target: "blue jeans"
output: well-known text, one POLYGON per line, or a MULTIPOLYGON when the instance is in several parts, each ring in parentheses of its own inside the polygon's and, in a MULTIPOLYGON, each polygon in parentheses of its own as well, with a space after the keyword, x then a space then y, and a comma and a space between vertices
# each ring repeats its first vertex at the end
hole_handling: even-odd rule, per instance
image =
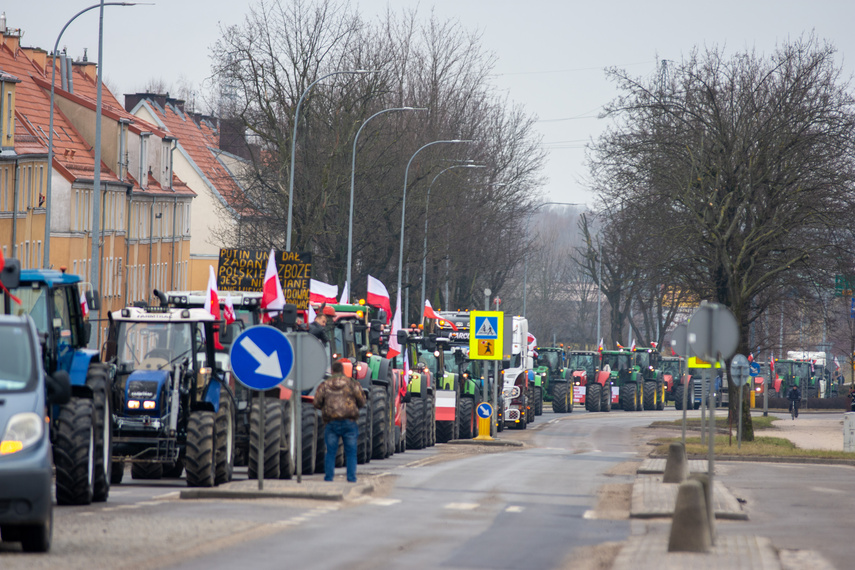
POLYGON ((336 457, 340 436, 343 440, 346 465, 347 482, 356 482, 358 425, 356 421, 344 419, 345 420, 333 420, 326 424, 324 436, 326 450, 324 462, 325 474, 325 481, 333 481, 336 457))

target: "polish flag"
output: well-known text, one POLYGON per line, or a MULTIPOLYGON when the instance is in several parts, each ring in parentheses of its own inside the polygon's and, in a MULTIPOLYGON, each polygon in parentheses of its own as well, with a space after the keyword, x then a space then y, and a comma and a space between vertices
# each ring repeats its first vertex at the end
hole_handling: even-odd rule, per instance
POLYGON ((400 309, 401 307, 401 295, 399 290, 397 297, 397 302, 396 309, 392 323, 391 332, 389 338, 389 347, 387 353, 387 358, 391 359, 402 353, 402 348, 397 339, 397 332, 402 328, 401 326, 402 322, 400 309))
MULTIPOLYGON (((220 313, 219 298, 216 283, 215 271, 212 265, 209 265, 209 277, 204 306, 205 310, 209 312, 216 320, 220 320, 220 313)), ((216 350, 223 350, 224 347, 219 342, 219 338, 218 326, 214 333, 214 342, 216 350)))
POLYGON ((275 258, 275 252, 272 248, 269 255, 263 283, 263 292, 261 306, 263 311, 262 322, 267 323, 271 321, 273 316, 280 313, 285 304, 285 299, 278 273, 275 258))
POLYGON ((442 320, 443 322, 448 324, 454 331, 458 331, 458 327, 452 322, 444 319, 434 311, 429 300, 426 299, 424 312, 425 318, 430 318, 438 320, 442 320))
POLYGON ((88 317, 89 313, 89 308, 85 293, 80 296, 80 303, 82 314, 84 318, 88 317))
POLYGON ((224 308, 223 312, 226 325, 229 325, 237 321, 232 299, 230 293, 226 297, 224 304, 224 308))
POLYGON ((371 305, 377 306, 385 310, 386 316, 386 324, 391 323, 392 315, 389 295, 385 286, 378 280, 369 275, 366 302, 371 305))
POLYGON ((315 319, 317 315, 315 310, 313 306, 309 303, 307 312, 308 316, 308 319, 307 324, 312 323, 315 319))
POLYGON ((636 347, 635 339, 634 338, 631 344, 630 351, 635 351, 636 347))
POLYGON ((310 279, 310 303, 324 303, 337 304, 338 287, 314 279, 310 279))
POLYGON ((348 282, 345 282, 344 287, 343 285, 342 293, 339 300, 339 304, 349 304, 349 286, 348 282))
POLYGON ((601 338, 598 345, 598 351, 601 352, 604 350, 604 338, 601 338))

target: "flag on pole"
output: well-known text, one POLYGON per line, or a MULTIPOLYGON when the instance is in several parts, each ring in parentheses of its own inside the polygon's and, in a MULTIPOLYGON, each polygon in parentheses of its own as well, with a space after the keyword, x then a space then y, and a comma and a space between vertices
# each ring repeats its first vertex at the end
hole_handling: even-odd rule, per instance
POLYGON ((430 318, 443 321, 443 322, 448 324, 454 331, 458 331, 458 327, 452 322, 444 319, 434 311, 431 304, 429 300, 425 299, 425 308, 424 312, 425 318, 430 318))
POLYGON ((392 322, 392 326, 389 338, 389 346, 386 357, 390 359, 402 353, 403 350, 397 339, 397 331, 402 329, 401 304, 401 294, 399 290, 396 301, 397 301, 396 310, 392 322))
MULTIPOLYGON (((376 279, 369 275, 367 293, 366 299, 367 303, 381 308, 385 310, 386 318, 386 324, 390 323, 392 318, 392 314, 389 295, 387 290, 380 280, 376 279)), ((402 314, 402 323, 404 318, 402 314)))
POLYGON ((630 351, 635 351, 636 347, 636 343, 634 338, 631 344, 630 351))
POLYGON ((339 300, 339 304, 349 304, 349 285, 347 281, 346 281, 343 287, 341 295, 339 300))
POLYGON ((601 338, 598 345, 598 352, 602 352, 604 349, 604 338, 601 338))
POLYGON ((316 316, 316 312, 311 304, 309 304, 308 307, 308 323, 312 323, 315 319, 317 315, 316 316))
POLYGON ((338 287, 314 279, 310 279, 310 303, 324 303, 337 304, 338 287))
MULTIPOLYGON (((209 312, 216 320, 220 320, 220 311, 219 298, 217 289, 215 272, 213 266, 209 264, 209 277, 204 306, 205 310, 209 312)), ((223 347, 219 341, 218 325, 214 325, 217 326, 214 333, 214 345, 217 350, 223 350, 223 347)))
POLYGON ((284 307, 285 303, 285 299, 278 273, 275 258, 275 252, 272 248, 269 256, 264 278, 263 283, 263 292, 261 306, 263 311, 262 322, 267 323, 271 321, 273 316, 279 314, 284 307))
POLYGON ((237 321, 236 314, 231 296, 229 291, 224 303, 224 308, 223 312, 226 325, 229 325, 237 321))
POLYGON ((835 363, 835 370, 839 371, 840 369, 840 364, 836 356, 834 356, 833 359, 834 365, 835 363))
POLYGON ((80 302, 82 315, 85 319, 89 314, 89 308, 85 293, 80 296, 80 302))
POLYGON ((775 380, 775 361, 773 353, 771 353, 770 356, 770 374, 771 380, 775 380))

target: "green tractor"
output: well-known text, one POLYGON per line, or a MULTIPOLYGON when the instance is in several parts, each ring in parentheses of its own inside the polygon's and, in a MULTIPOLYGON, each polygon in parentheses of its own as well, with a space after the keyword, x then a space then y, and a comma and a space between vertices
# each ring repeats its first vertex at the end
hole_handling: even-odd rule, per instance
POLYGON ((661 368, 661 357, 659 351, 654 348, 637 348, 633 351, 634 359, 634 368, 641 379, 643 392, 642 405, 644 410, 665 410, 665 383, 661 368))
MULTIPOLYGON (((406 354, 408 368, 405 372, 406 389, 405 404, 405 449, 421 449, 434 445, 436 441, 436 408, 435 393, 437 372, 441 371, 440 376, 444 375, 444 368, 438 357, 443 353, 438 348, 435 335, 425 335, 419 328, 397 330, 397 340, 406 354)), ((402 361, 401 357, 396 357, 396 361, 402 361)))
POLYGON ((573 395, 572 368, 568 370, 566 355, 563 346, 558 347, 536 347, 536 374, 541 376, 544 380, 545 388, 545 393, 552 403, 553 413, 572 413, 574 400, 573 395))
POLYGON ((600 356, 600 371, 609 374, 609 381, 611 385, 618 388, 617 402, 612 399, 612 404, 616 404, 625 411, 642 411, 643 382, 634 362, 633 353, 626 350, 617 350, 615 351, 601 351, 600 356))

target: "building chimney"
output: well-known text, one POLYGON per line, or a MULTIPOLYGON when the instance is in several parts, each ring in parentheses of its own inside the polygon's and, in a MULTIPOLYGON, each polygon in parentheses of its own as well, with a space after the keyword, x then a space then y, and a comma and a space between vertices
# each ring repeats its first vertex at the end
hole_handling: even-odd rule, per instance
POLYGON ((39 69, 45 73, 48 71, 46 67, 47 63, 47 51, 40 48, 24 47, 23 50, 26 54, 39 68, 39 69))

